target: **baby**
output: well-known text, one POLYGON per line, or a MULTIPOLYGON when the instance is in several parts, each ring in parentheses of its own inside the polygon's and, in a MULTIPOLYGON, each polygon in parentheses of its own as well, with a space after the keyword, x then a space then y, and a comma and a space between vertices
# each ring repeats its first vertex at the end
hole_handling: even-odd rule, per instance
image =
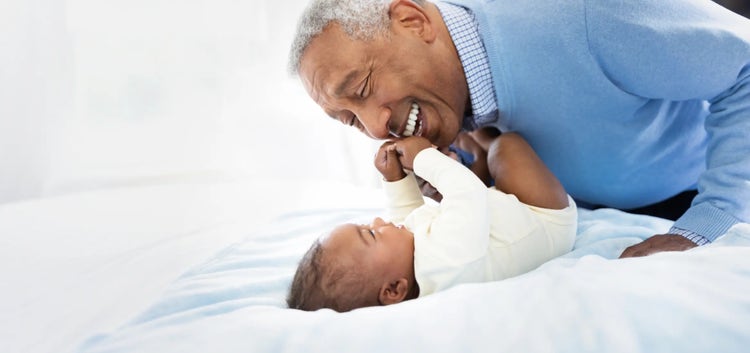
MULTIPOLYGON (((499 130, 492 128, 481 128, 470 133, 464 132, 460 132, 453 144, 448 147, 440 149, 440 151, 459 162, 472 171, 487 186, 494 186, 494 181, 488 170, 487 151, 492 143, 500 134, 499 130)), ((422 194, 438 202, 442 201, 442 196, 436 188, 417 175, 416 178, 422 194)))
POLYGON ((496 186, 489 188, 471 171, 458 162, 435 149, 426 138, 414 137, 383 143, 376 156, 375 166, 383 176, 390 223, 377 217, 369 224, 346 224, 336 227, 328 235, 316 240, 301 260, 293 279, 287 301, 290 308, 309 310, 329 308, 343 313, 361 307, 392 304, 427 295, 464 283, 494 281, 525 273, 547 261, 571 250, 576 233, 577 211, 575 203, 567 194, 559 182, 520 135, 505 133, 493 139, 487 146, 487 166, 496 186), (418 175, 439 190, 442 196, 440 204, 425 204, 414 174, 418 175))

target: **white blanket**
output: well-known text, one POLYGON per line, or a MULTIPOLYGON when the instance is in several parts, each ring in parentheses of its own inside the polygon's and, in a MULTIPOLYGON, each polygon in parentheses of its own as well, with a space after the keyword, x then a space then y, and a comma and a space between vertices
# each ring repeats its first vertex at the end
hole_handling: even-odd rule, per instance
POLYGON ((130 185, 0 205, 0 337, 0 353, 65 353, 73 351, 85 339, 98 332, 113 331, 152 305, 177 277, 215 255, 221 250, 240 241, 280 215, 290 211, 337 207, 358 208, 378 205, 379 190, 315 181, 286 180, 273 175, 273 179, 257 179, 219 182, 183 182, 173 179, 161 184, 130 185))
POLYGON ((463 285, 430 296, 387 307, 365 308, 342 314, 327 310, 308 312, 285 309, 284 298, 297 261, 313 239, 342 221, 367 220, 380 212, 374 209, 324 209, 287 215, 215 255, 212 259, 183 273, 152 306, 118 329, 90 337, 79 349, 80 353, 109 352, 244 352, 645 352, 745 352, 750 344, 750 225, 740 224, 713 244, 684 252, 662 253, 643 258, 615 259, 624 248, 654 234, 666 231, 671 223, 658 218, 638 216, 612 210, 581 211, 579 234, 574 251, 524 275, 499 282, 463 285))

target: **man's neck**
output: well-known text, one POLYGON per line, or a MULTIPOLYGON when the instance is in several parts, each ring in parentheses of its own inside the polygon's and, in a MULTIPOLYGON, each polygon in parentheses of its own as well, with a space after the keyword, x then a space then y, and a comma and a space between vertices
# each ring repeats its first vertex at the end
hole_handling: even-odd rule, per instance
POLYGON ((442 46, 450 59, 448 62, 454 66, 452 70, 461 74, 463 85, 461 88, 466 94, 466 104, 464 110, 464 115, 471 113, 471 99, 469 95, 469 89, 465 74, 464 67, 460 58, 459 53, 449 29, 439 8, 435 3, 426 2, 425 7, 437 30, 437 38, 438 44, 442 46))

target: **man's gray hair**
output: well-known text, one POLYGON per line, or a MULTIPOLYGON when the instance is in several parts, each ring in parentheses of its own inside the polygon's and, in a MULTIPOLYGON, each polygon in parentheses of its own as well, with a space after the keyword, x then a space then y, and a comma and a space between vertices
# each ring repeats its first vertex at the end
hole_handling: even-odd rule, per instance
MULTIPOLYGON (((353 39, 364 40, 370 40, 379 35, 387 35, 390 23, 389 10, 391 0, 312 0, 300 17, 290 51, 288 67, 290 74, 298 75, 302 55, 313 39, 318 35, 332 22, 339 24, 344 32, 353 39)), ((412 0, 418 4, 423 5, 425 0, 412 0)))

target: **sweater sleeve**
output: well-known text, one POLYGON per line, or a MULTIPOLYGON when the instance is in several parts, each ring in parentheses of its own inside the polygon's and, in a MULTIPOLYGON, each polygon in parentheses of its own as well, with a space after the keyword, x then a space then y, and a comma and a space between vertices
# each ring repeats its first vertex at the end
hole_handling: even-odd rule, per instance
POLYGON ((689 210, 675 222, 675 227, 701 235, 711 241, 723 234, 736 222, 750 222, 750 105, 750 21, 708 1, 645 0, 628 2, 608 1, 587 1, 586 16, 591 54, 595 57, 608 77, 623 90, 640 97, 673 101, 702 100, 709 104, 709 113, 704 124, 708 135, 706 170, 698 180, 698 194, 689 210))

